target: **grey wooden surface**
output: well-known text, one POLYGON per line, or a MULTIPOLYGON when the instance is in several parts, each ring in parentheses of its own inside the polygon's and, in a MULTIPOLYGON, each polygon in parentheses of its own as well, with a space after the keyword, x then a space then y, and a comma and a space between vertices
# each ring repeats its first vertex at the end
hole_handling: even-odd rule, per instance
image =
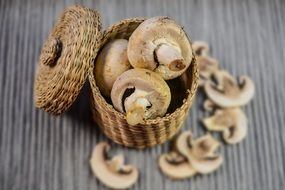
MULTIPOLYGON (((106 139, 90 118, 90 113, 86 87, 70 111, 58 117, 54 117, 40 110, 35 109, 33 102, 33 82, 35 67, 42 44, 51 29, 54 22, 64 8, 76 2, 98 10, 102 15, 103 24, 104 28, 123 18, 142 16, 169 15, 184 25, 191 38, 195 40, 205 40, 211 44, 211 54, 221 62, 221 67, 228 70, 236 76, 244 74, 251 76, 256 85, 256 94, 254 99, 245 109, 249 122, 248 136, 241 144, 232 146, 222 145, 221 152, 225 158, 225 162, 218 171, 206 176, 199 175, 191 179, 182 181, 172 181, 161 174, 157 166, 157 159, 160 153, 168 151, 169 143, 149 149, 143 150, 128 149, 112 143, 112 153, 123 152, 126 156, 128 162, 137 165, 140 170, 140 179, 133 189, 175 189, 258 190, 279 190, 284 189, 285 183, 285 99, 285 71, 285 0, 279 0, 235 0, 198 0, 153 0, 143 1, 125 0, 63 1, 54 0, 48 1, 24 0, 0 0, 0 190, 52 190, 69 190, 106 189, 93 177, 89 168, 88 161, 93 146, 98 142, 106 139)), ((205 132, 199 120, 207 114, 200 110, 205 95, 200 92, 197 97, 183 130, 191 129, 195 135, 201 135, 205 132)))

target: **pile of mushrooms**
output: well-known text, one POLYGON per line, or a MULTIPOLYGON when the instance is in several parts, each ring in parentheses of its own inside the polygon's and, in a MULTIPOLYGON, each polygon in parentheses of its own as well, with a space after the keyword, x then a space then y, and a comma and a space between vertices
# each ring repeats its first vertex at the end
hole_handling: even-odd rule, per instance
POLYGON ((189 66, 193 58, 193 52, 190 42, 181 26, 174 21, 167 17, 160 16, 148 19, 143 22, 134 30, 129 39, 116 39, 108 43, 103 47, 98 56, 95 63, 95 67, 94 71, 97 85, 101 93, 106 97, 110 97, 114 107, 118 111, 125 114, 128 124, 133 125, 143 123, 148 119, 154 119, 157 117, 163 117, 166 113, 170 104, 171 98, 170 88, 165 81, 173 79, 183 74, 189 66))
POLYGON ((253 97, 255 89, 253 81, 248 76, 241 76, 238 81, 226 71, 218 68, 219 64, 217 60, 209 56, 209 46, 206 42, 198 41, 193 43, 193 48, 200 70, 200 85, 204 90, 208 98, 204 103, 204 110, 215 113, 211 116, 203 119, 202 122, 209 131, 217 131, 222 132, 223 139, 229 144, 235 144, 244 139, 247 133, 247 118, 241 107, 249 103, 253 97))
MULTIPOLYGON (((229 144, 235 144, 241 142, 245 137, 247 133, 247 119, 242 107, 250 102, 254 95, 254 85, 252 80, 246 76, 241 76, 238 81, 226 71, 222 70, 219 70, 219 64, 217 60, 209 56, 209 46, 206 42, 198 41, 192 45, 200 70, 200 81, 199 85, 205 92, 208 97, 204 102, 203 106, 205 110, 214 114, 201 120, 202 122, 209 132, 214 131, 222 132, 222 136, 225 142, 229 144)), ((218 169, 223 162, 223 157, 219 154, 216 151, 220 145, 218 141, 212 137, 209 133, 195 140, 193 140, 191 132, 187 131, 180 134, 174 142, 174 147, 169 153, 163 154, 159 157, 158 163, 161 170, 165 175, 173 179, 184 179, 192 177, 198 173, 203 174, 208 174, 218 169)))

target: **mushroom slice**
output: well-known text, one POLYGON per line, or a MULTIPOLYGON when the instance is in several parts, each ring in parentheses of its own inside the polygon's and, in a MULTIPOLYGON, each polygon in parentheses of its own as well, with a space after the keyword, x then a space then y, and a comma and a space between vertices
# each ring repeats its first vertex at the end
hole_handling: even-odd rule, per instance
POLYGON ((196 172, 193 168, 188 162, 187 159, 178 153, 176 152, 169 152, 171 153, 163 154, 159 157, 159 166, 162 172, 169 177, 173 179, 182 179, 189 178, 195 175, 197 173, 196 172))
POLYGON ((236 107, 244 105, 246 105, 253 97, 255 89, 253 81, 248 77, 246 76, 242 76, 241 75, 239 85, 236 81, 228 72, 224 71, 219 71, 214 73, 214 78, 217 82, 217 84, 212 83, 211 81, 207 81, 205 84, 204 88, 206 93, 211 100, 216 104, 221 107, 236 107))
POLYGON ((208 130, 217 131, 222 131, 223 133, 223 137, 225 141, 226 142, 230 144, 234 144, 239 142, 243 140, 245 137, 247 133, 247 119, 244 113, 241 108, 229 108, 225 109, 220 109, 215 111, 214 115, 207 118, 203 119, 203 123, 206 127, 208 130))
POLYGON ((201 41, 194 41, 192 45, 193 50, 195 55, 198 56, 204 56, 208 55, 209 51, 209 46, 207 42, 201 41))
POLYGON ((110 160, 107 160, 106 156, 108 151, 110 147, 106 142, 102 142, 98 144, 97 144, 94 149, 90 161, 91 168, 95 176, 105 185, 110 188, 117 189, 125 189, 130 187, 137 181, 139 173, 136 167, 129 165, 123 165, 124 161, 124 159, 122 155, 118 155, 114 157, 110 160))
POLYGON ((217 60, 216 59, 205 56, 197 56, 196 59, 199 66, 200 75, 201 83, 200 81, 199 86, 203 86, 206 82, 206 81, 210 79, 210 78, 213 74, 214 73, 218 70, 218 65, 219 65, 217 60))
POLYGON ((99 54, 96 60, 94 74, 96 79, 96 83, 102 94, 108 97, 110 97, 111 91, 113 84, 118 76, 122 74, 125 71, 131 68, 131 66, 128 60, 127 53, 128 40, 124 39, 116 39, 112 41, 111 41, 105 45, 99 54))
POLYGON ((171 98, 170 90, 167 84, 160 75, 151 71, 144 69, 132 69, 125 72, 117 78, 113 86, 111 93, 111 97, 114 107, 119 111, 123 113, 126 112, 126 116, 127 122, 131 125, 135 125, 139 123, 143 123, 147 119, 153 119, 159 116, 163 116, 167 111, 171 98))
POLYGON ((190 42, 186 34, 181 26, 180 26, 174 21, 167 17, 160 16, 148 19, 141 23, 132 34, 129 39, 128 52, 128 57, 131 64, 134 68, 143 68, 151 70, 158 73, 166 80, 172 79, 177 77, 181 75, 189 66, 193 58, 193 54, 190 42))
POLYGON ((183 132, 177 139, 176 143, 176 147, 179 152, 180 153, 187 158, 192 167, 198 172, 204 174, 206 174, 210 173, 214 171, 220 167, 223 161, 223 157, 215 152, 219 148, 220 144, 217 140, 216 140, 209 134, 203 136, 194 141, 192 138, 191 132, 183 132))

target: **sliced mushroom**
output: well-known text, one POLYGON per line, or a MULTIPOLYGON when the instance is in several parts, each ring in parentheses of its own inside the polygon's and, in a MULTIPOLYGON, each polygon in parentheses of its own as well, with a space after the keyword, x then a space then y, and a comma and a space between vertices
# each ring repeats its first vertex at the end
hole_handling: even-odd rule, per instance
POLYGON ((189 178, 195 175, 197 173, 196 172, 193 168, 188 162, 187 159, 176 152, 169 152, 171 153, 163 154, 161 155, 159 159, 159 166, 162 172, 169 177, 173 179, 182 179, 189 178))
POLYGON ((198 56, 207 56, 209 52, 209 46, 207 42, 201 41, 194 41, 192 45, 193 50, 195 55, 198 56))
POLYGON ((193 57, 193 54, 190 42, 186 34, 181 26, 180 26, 174 21, 167 17, 158 16, 160 17, 154 17, 146 20, 138 26, 129 39, 128 53, 128 57, 131 64, 134 68, 143 68, 147 69, 152 70, 158 73, 166 80, 172 79, 177 77, 181 75, 189 66, 193 57))
POLYGON ((253 98, 254 92, 255 90, 253 81, 249 78, 250 77, 244 76, 240 77, 239 84, 236 81, 230 74, 225 71, 219 71, 214 73, 214 77, 217 82, 217 84, 212 83, 211 81, 207 81, 205 84, 205 91, 209 98, 216 104, 221 107, 236 107, 240 106, 245 105, 253 98))
POLYGON ((143 123, 147 119, 153 119, 159 116, 163 116, 167 111, 171 98, 170 90, 167 84, 160 75, 151 71, 144 69, 132 69, 125 72, 117 78, 113 86, 111 93, 111 97, 114 107, 119 111, 126 114, 127 122, 131 125, 135 125, 139 123, 143 123))
POLYGON ((125 71, 131 68, 131 66, 128 60, 127 53, 128 40, 122 39, 115 39, 104 46, 102 50, 99 54, 95 64, 95 73, 96 83, 100 90, 102 94, 108 97, 110 96, 111 91, 113 84, 118 76, 122 74, 125 71))
POLYGON ((95 176, 105 185, 110 188, 117 189, 125 189, 130 187, 137 181, 139 173, 136 167, 135 167, 131 165, 123 165, 124 161, 124 157, 121 155, 116 156, 111 160, 107 160, 106 156, 108 151, 110 147, 107 143, 103 142, 102 142, 95 146, 90 161, 91 168, 95 176))
POLYGON ((223 157, 220 155, 216 153, 216 151, 220 145, 218 141, 216 140, 209 134, 203 136, 194 141, 192 138, 191 132, 183 132, 177 139, 176 143, 176 147, 179 152, 180 153, 187 158, 192 167, 198 172, 204 174, 206 174, 210 173, 214 171, 220 167, 223 161, 223 157))
POLYGON ((209 80, 212 75, 218 70, 218 65, 219 65, 217 60, 213 58, 211 58, 207 56, 197 56, 196 59, 199 66, 200 75, 200 79, 199 86, 204 86, 204 85, 208 79, 209 80))
POLYGON ((226 142, 230 144, 234 144, 239 142, 243 140, 245 137, 247 133, 247 119, 243 111, 239 108, 229 108, 227 109, 222 109, 216 110, 213 116, 203 119, 204 124, 208 130, 217 131, 222 131, 223 133, 223 137, 226 142))

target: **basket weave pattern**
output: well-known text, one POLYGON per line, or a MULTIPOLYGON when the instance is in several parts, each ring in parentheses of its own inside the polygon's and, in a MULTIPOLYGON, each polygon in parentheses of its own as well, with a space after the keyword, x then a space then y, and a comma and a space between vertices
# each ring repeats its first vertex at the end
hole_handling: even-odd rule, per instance
POLYGON ((99 15, 96 11, 76 5, 69 8, 64 12, 58 21, 50 35, 45 43, 41 53, 35 80, 34 97, 35 103, 37 107, 42 108, 46 111, 55 114, 59 114, 67 110, 77 97, 83 85, 86 81, 88 70, 90 66, 94 61, 98 50, 97 46, 101 40, 102 36, 100 32, 101 24, 99 15))
MULTIPOLYGON (((115 142, 129 147, 138 148, 142 148, 151 147, 155 145, 161 144, 175 135, 176 133, 181 127, 187 115, 192 103, 198 84, 198 80, 199 76, 197 64, 194 57, 188 70, 185 72, 186 78, 185 82, 188 89, 187 92, 188 94, 181 107, 177 108, 174 112, 163 117, 159 117, 155 119, 147 120, 144 124, 140 124, 133 126, 129 125, 126 121, 125 115, 115 110, 112 105, 108 104, 97 87, 94 75, 94 66, 92 65, 89 70, 89 80, 92 92, 91 94, 92 110, 92 116, 98 125, 107 136, 115 142)), ((101 47, 109 41, 120 38, 128 39, 132 33, 144 19, 142 18, 135 18, 133 19, 126 19, 110 27, 104 32, 102 41, 101 42, 101 47)))

